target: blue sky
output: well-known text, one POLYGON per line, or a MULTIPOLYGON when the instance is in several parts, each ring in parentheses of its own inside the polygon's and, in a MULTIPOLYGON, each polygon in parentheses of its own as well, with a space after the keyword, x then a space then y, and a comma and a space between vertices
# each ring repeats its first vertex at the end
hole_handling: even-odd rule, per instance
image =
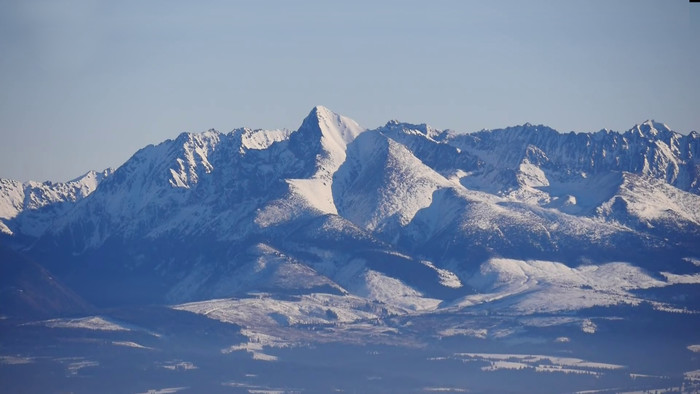
POLYGON ((121 165, 139 148, 172 137, 183 131, 197 132, 211 128, 226 132, 236 127, 295 129, 313 106, 320 103, 373 129, 392 119, 469 132, 530 122, 542 123, 563 131, 625 130, 651 117, 685 134, 700 127, 700 65, 700 5, 683 0, 501 1, 182 1, 0 0, 0 178, 65 181, 89 170, 121 165))

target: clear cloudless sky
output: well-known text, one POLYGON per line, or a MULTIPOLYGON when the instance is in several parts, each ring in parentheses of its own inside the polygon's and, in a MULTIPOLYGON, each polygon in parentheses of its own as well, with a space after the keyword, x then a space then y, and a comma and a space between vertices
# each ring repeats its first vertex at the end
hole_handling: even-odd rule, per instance
POLYGON ((313 106, 320 104, 356 120, 362 125, 373 129, 392 119, 466 132, 532 122, 545 124, 561 131, 594 131, 604 128, 623 131, 647 119, 656 119, 685 134, 700 127, 700 5, 685 0, 495 1, 380 1, 319 1, 49 0, 0 0, 0 178, 65 181, 90 170, 119 166, 141 147, 173 137, 183 131, 199 132, 213 127, 225 133, 236 127, 296 129, 313 106))

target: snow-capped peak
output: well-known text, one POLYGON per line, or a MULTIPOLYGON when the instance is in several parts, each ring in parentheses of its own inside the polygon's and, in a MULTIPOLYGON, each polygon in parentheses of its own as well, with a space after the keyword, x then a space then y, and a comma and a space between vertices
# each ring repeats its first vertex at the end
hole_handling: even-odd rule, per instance
POLYGON ((639 124, 634 126, 629 132, 639 135, 641 137, 649 138, 653 138, 658 136, 667 134, 673 132, 666 124, 654 121, 655 120, 647 120, 639 124))
POLYGON ((242 148, 254 150, 262 150, 266 149, 271 145, 276 142, 282 141, 288 138, 291 132, 289 129, 280 129, 268 130, 258 129, 240 128, 232 131, 230 134, 236 136, 240 135, 241 143, 242 148))
POLYGON ((387 131, 397 133, 401 133, 409 135, 420 135, 428 138, 432 140, 433 139, 442 133, 442 131, 435 129, 429 125, 424 123, 420 124, 415 124, 400 122, 396 120, 392 120, 387 122, 384 128, 386 132, 387 131))
MULTIPOLYGON (((495 278, 498 286, 483 286, 483 291, 511 290, 510 283, 539 283, 552 290, 568 289, 569 279, 560 287, 550 276, 578 279, 582 274, 573 266, 585 261, 615 261, 627 256, 655 269, 667 256, 696 258, 700 253, 700 196, 696 157, 700 157, 698 141, 684 138, 651 120, 636 127, 640 133, 658 132, 658 137, 640 137, 634 134, 562 134, 546 126, 529 124, 471 134, 439 133, 425 124, 391 123, 367 132, 352 120, 320 106, 313 108, 296 131, 236 129, 227 135, 212 131, 182 135, 139 151, 86 198, 82 190, 91 191, 103 176, 90 172, 74 185, 32 185, 0 180, 0 227, 1 237, 46 258, 88 293, 103 283, 111 285, 107 302, 121 303, 133 296, 121 290, 133 287, 139 300, 189 300, 217 295, 228 296, 253 289, 285 292, 332 290, 333 294, 361 296, 401 309, 432 309, 441 300, 456 300, 480 283, 468 280, 482 263, 500 255, 509 261, 490 264, 481 276, 495 278), (558 263, 525 263, 545 256, 558 263), (19 215, 27 206, 38 208, 19 215), (52 201, 59 203, 39 209, 52 201)), ((587 292, 598 277, 574 282, 587 292)), ((483 295, 453 304, 461 309, 483 295)), ((338 319, 339 312, 321 313, 338 319)))
POLYGON ((114 172, 114 168, 108 168, 100 172, 92 170, 86 173, 81 176, 67 182, 68 185, 73 185, 79 189, 81 194, 80 197, 84 197, 91 193, 96 189, 99 183, 114 172))
MULTIPOLYGON (((8 226, 4 221, 11 220, 26 211, 37 210, 50 205, 59 205, 63 203, 73 203, 86 197, 92 193, 102 181, 113 173, 113 169, 109 168, 100 172, 96 171, 90 171, 68 182, 55 183, 49 181, 41 183, 32 181, 22 182, 5 179, 0 179, 0 233, 13 234, 12 225, 8 226)), ((25 232, 35 235, 41 233, 48 223, 30 225, 25 226, 25 232), (31 226, 35 230, 28 230, 31 226)))
POLYGON ((304 120, 299 130, 306 129, 317 129, 328 142, 343 150, 351 142, 364 130, 357 122, 347 117, 337 114, 325 107, 321 106, 315 106, 304 120))
POLYGON ((304 201, 305 205, 323 213, 338 214, 333 200, 332 191, 333 176, 347 157, 347 147, 364 129, 352 119, 337 114, 322 106, 316 106, 311 111, 298 130, 290 135, 289 142, 290 149, 302 160, 306 160, 308 165, 313 160, 313 171, 310 176, 306 175, 299 178, 285 179, 289 185, 294 201, 304 201))

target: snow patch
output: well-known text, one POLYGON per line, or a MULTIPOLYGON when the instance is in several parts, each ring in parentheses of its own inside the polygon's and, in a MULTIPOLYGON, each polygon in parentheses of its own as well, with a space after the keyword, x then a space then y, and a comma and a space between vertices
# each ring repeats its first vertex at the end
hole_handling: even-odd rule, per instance
POLYGON ((338 214, 337 209, 334 203, 332 192, 330 185, 331 181, 326 179, 290 179, 286 181, 291 187, 291 191, 306 200, 310 206, 325 214, 338 214))
POLYGON ((275 319, 274 316, 285 316, 285 325, 326 324, 340 322, 353 322, 359 320, 377 318, 376 314, 366 308, 367 301, 361 298, 353 296, 340 296, 328 294, 315 293, 300 296, 295 299, 278 299, 266 294, 261 294, 257 297, 234 299, 224 299, 195 302, 174 306, 173 309, 184 310, 205 315, 210 318, 247 327, 280 326, 280 319, 275 319), (326 313, 329 309, 333 311, 333 315, 326 313))
POLYGON ((149 388, 146 392, 138 393, 136 394, 171 394, 188 389, 188 387, 169 387, 171 388, 150 389, 149 388))
POLYGON ((83 360, 81 361, 69 362, 66 368, 69 375, 73 376, 77 375, 80 371, 82 369, 90 367, 96 367, 100 365, 99 361, 83 360))
POLYGON ((438 273, 440 282, 443 286, 453 288, 460 288, 463 286, 460 280, 457 275, 450 271, 442 268, 438 268, 431 262, 426 260, 422 260, 421 263, 426 266, 430 267, 438 273))
POLYGON ((674 274, 666 272, 661 272, 661 275, 665 277, 668 284, 700 284, 700 274, 686 274, 682 275, 674 274))
POLYGON ((33 363, 35 359, 33 357, 29 357, 16 355, 9 355, 5 356, 0 356, 0 365, 15 365, 28 364, 33 363))
POLYGON ((259 130, 241 129, 241 138, 242 146, 247 149, 258 150, 262 150, 266 149, 276 142, 282 141, 287 139, 292 132, 286 129, 265 130, 257 129, 259 130))
POLYGON ((684 378, 691 381, 700 381, 700 370, 692 370, 694 371, 689 371, 684 373, 684 378))
POLYGON ((643 301, 629 292, 631 290, 665 286, 669 283, 658 280, 637 267, 627 263, 610 263, 599 265, 585 265, 573 268, 557 262, 531 260, 527 261, 510 259, 494 258, 482 264, 480 271, 469 279, 468 283, 481 293, 462 298, 453 304, 459 307, 468 307, 490 302, 499 301, 504 302, 505 306, 525 314, 574 310, 596 306, 604 306, 622 304, 637 305, 643 301))
POLYGON ((364 275, 365 281, 365 289, 367 298, 379 301, 391 305, 397 306, 408 311, 420 311, 435 310, 442 300, 423 297, 421 293, 405 284, 399 280, 385 275, 376 271, 371 270, 367 270, 364 275))
POLYGON ((700 258, 690 257, 685 257, 683 260, 688 262, 698 267, 700 267, 700 258))
POLYGON ((144 346, 132 341, 113 341, 112 344, 118 346, 128 347, 142 349, 146 349, 151 350, 154 348, 144 346))
POLYGON ((187 361, 177 360, 172 360, 167 362, 166 362, 161 365, 162 368, 171 370, 176 371, 182 371, 193 370, 200 369, 196 365, 191 362, 187 361))
POLYGON ((568 374, 581 374, 600 375, 605 371, 617 370, 625 368, 624 366, 615 364, 592 362, 577 358, 522 354, 504 354, 482 353, 455 353, 455 357, 464 361, 483 361, 488 362, 488 366, 482 367, 482 371, 513 370, 529 369, 538 372, 554 372, 568 374))
POLYGON ((104 331, 131 331, 131 329, 98 316, 93 316, 89 317, 69 319, 64 318, 42 321, 28 324, 41 325, 52 328, 71 328, 104 331))
POLYGON ((585 319, 582 323, 581 325, 581 329, 584 333, 591 334, 595 334, 597 330, 597 326, 594 322, 589 319, 585 319))
POLYGON ((439 331, 438 334, 441 337, 464 336, 472 337, 481 339, 485 339, 488 334, 488 329, 481 329, 465 328, 453 327, 455 328, 450 328, 439 331))

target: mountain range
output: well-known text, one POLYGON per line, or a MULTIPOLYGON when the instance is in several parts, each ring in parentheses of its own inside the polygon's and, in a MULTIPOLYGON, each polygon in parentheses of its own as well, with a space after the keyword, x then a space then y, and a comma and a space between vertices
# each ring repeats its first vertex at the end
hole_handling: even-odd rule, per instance
POLYGON ((62 297, 49 297, 66 306, 39 307, 19 297, 27 278, 3 284, 4 315, 24 319, 23 310, 53 311, 55 316, 146 305, 162 305, 240 326, 250 342, 241 348, 265 357, 251 342, 273 347, 285 343, 378 341, 395 345, 427 336, 501 338, 507 319, 518 319, 517 327, 542 327, 541 315, 560 317, 582 312, 580 319, 559 320, 546 326, 577 325, 595 333, 595 325, 584 313, 598 308, 629 307, 661 313, 697 314, 700 277, 700 133, 683 135, 656 121, 646 121, 625 132, 561 133, 546 126, 528 124, 467 134, 393 121, 375 129, 365 129, 352 120, 320 106, 313 108, 296 131, 239 128, 229 132, 182 133, 177 138, 142 148, 116 170, 92 171, 67 183, 0 181, 0 244, 14 257, 6 261, 31 261, 35 281, 55 274, 55 286, 24 286, 34 292, 61 290, 62 297), (505 319, 478 324, 464 315, 499 315, 505 319), (410 319, 413 328, 403 328, 396 319, 410 319))

